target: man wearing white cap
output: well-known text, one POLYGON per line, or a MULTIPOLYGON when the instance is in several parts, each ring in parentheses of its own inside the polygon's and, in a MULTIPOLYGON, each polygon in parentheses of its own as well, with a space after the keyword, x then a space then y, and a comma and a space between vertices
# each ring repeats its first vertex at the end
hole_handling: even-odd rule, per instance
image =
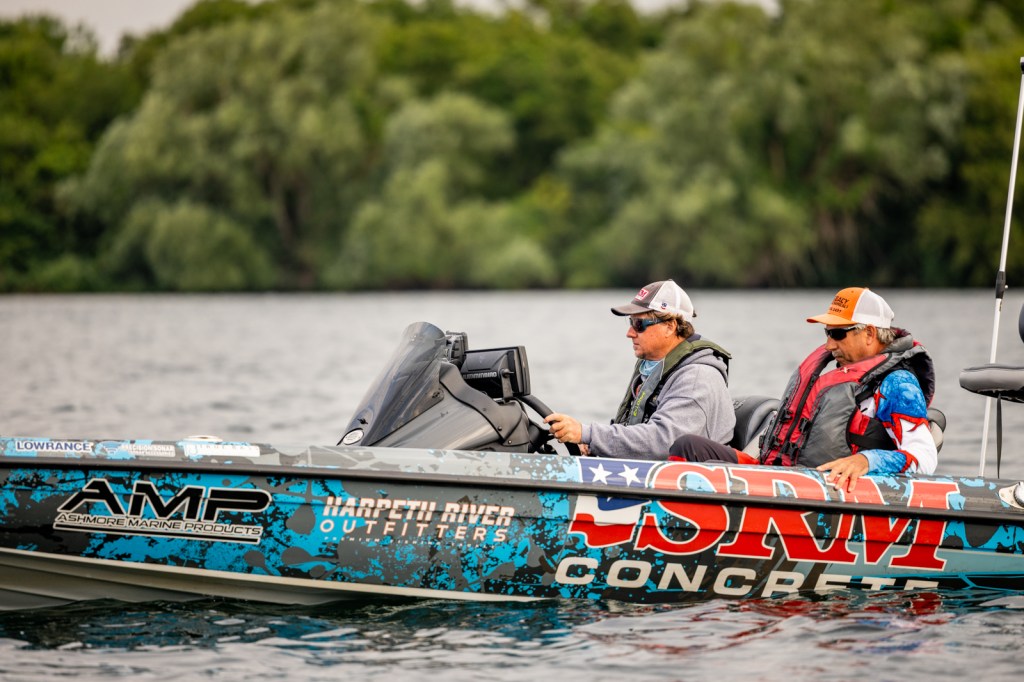
MULTIPOLYGON (((836 487, 852 491, 859 476, 870 473, 934 472, 937 464, 937 447, 931 433, 927 411, 935 388, 933 364, 925 349, 905 330, 891 326, 895 314, 883 298, 866 288, 850 287, 837 292, 827 313, 808 318, 807 322, 823 324, 827 341, 804 360, 789 381, 776 417, 769 425, 760 443, 761 464, 810 466, 828 472, 826 479, 836 487), (826 372, 833 359, 838 366, 826 372)), ((673 446, 672 454, 691 460, 743 461, 743 456, 732 449, 685 438, 673 446)))
POLYGON ((698 434, 718 443, 728 442, 732 435, 735 417, 727 385, 729 353, 694 332, 692 321, 696 314, 689 296, 672 279, 648 284, 637 293, 630 303, 610 309, 615 315, 628 316, 630 325, 626 332, 638 360, 625 395, 611 424, 584 424, 565 414, 553 414, 545 418, 559 442, 580 443, 583 453, 598 456, 638 459, 666 459, 672 443, 685 434, 698 434))

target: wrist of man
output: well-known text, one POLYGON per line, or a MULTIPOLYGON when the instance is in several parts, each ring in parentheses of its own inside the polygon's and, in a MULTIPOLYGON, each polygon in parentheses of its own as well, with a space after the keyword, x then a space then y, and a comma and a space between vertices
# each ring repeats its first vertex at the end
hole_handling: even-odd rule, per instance
POLYGON ((591 424, 581 424, 581 437, 580 442, 583 444, 589 444, 591 439, 591 424))
POLYGON ((906 461, 906 457, 901 453, 897 451, 893 451, 876 449, 871 449, 858 452, 868 461, 868 474, 874 474, 897 473, 904 469, 906 461))

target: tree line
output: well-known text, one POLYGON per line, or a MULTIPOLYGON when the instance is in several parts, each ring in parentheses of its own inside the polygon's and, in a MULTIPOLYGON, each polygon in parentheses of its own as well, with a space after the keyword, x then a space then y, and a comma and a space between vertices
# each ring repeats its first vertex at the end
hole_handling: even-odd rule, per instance
MULTIPOLYGON (((628 286, 669 275, 689 286, 991 286, 1000 249, 1024 39, 1024 5, 1014 0, 781 0, 774 9, 733 2, 695 2, 641 14, 624 0, 533 0, 495 13, 438 0, 200 0, 164 30, 124 39, 115 57, 101 56, 91 31, 43 15, 0 22, 0 291, 176 291, 578 287, 628 286)), ((1024 276, 1024 243, 1010 239, 1009 282, 1024 276)))

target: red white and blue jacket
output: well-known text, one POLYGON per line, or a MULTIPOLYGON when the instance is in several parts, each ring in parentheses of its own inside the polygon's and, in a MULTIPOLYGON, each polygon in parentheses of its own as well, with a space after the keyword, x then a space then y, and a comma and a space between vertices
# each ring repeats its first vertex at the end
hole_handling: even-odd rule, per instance
POLYGON ((933 474, 937 463, 937 449, 929 427, 927 410, 934 393, 934 367, 927 351, 904 330, 896 330, 898 336, 881 355, 825 371, 833 356, 823 345, 803 361, 790 380, 777 415, 767 430, 760 446, 760 461, 765 464, 815 466, 859 452, 869 460, 869 473, 893 473, 909 471, 933 474))

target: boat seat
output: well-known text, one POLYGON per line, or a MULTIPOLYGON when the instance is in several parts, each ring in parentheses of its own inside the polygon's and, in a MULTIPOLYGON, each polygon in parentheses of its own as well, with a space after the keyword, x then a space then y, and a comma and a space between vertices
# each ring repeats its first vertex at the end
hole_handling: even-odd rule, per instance
POLYGON ((1013 402, 1024 402, 1024 367, 997 363, 992 363, 963 369, 958 377, 961 387, 969 391, 988 397, 992 397, 1013 402))
POLYGON ((944 440, 944 434, 947 424, 947 420, 945 414, 937 408, 929 407, 927 411, 927 415, 931 434, 936 445, 937 452, 941 451, 944 440))
MULTIPOLYGON (((962 388, 971 392, 990 398, 996 398, 996 414, 997 478, 1000 472, 1002 445, 1002 411, 1001 406, 1003 401, 1018 403, 1024 402, 1024 367, 998 363, 988 363, 982 365, 965 368, 960 372, 959 381, 962 388)), ((1018 318, 1018 335, 1024 343, 1024 304, 1018 318)))
POLYGON ((761 433, 765 430, 777 411, 780 403, 779 399, 756 395, 733 398, 733 405, 736 417, 736 423, 733 436, 728 445, 735 449, 756 455, 759 449, 758 439, 761 433))
MULTIPOLYGON (((989 363, 963 369, 960 374, 959 379, 961 387, 967 390, 987 397, 991 397, 1012 402, 1024 402, 1024 367, 997 363, 989 363)), ((1022 306, 1018 319, 1018 335, 1024 343, 1024 304, 1022 306)))

